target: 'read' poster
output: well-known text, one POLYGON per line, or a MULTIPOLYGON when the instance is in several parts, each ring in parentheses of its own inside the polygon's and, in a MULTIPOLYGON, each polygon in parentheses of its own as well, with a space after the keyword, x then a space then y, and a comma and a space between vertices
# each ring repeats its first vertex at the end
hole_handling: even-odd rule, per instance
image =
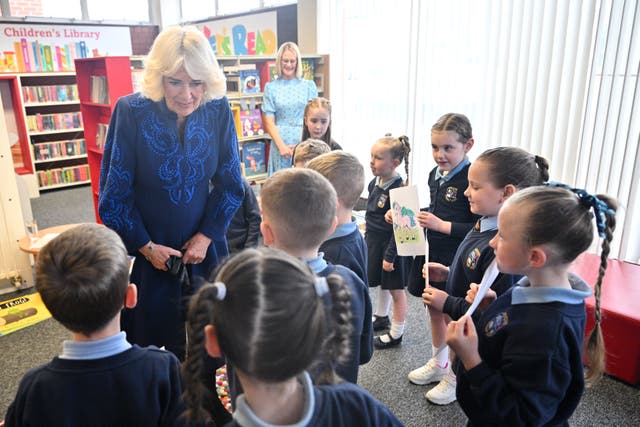
POLYGON ((74 59, 104 56, 130 56, 132 52, 130 30, 125 26, 97 26, 34 24, 21 23, 11 24, 2 23, 0 27, 0 72, 10 73, 25 72, 57 72, 74 71, 74 59))

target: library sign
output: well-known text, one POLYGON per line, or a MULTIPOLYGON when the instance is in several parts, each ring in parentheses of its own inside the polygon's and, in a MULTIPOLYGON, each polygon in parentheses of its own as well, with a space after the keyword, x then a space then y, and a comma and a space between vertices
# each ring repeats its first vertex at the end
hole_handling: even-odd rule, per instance
POLYGON ((219 20, 203 22, 195 25, 202 31, 209 41, 216 55, 275 55, 277 50, 277 13, 274 11, 219 20))
POLYGON ((21 24, 0 24, 0 72, 61 72, 74 70, 74 59, 111 55, 130 56, 132 51, 130 31, 128 27, 31 24, 19 23, 21 24))

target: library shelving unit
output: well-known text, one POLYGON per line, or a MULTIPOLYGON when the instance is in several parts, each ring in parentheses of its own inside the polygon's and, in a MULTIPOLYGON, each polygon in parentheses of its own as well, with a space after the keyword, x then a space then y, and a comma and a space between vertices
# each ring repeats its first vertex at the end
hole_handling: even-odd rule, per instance
POLYGON ((75 65, 80 104, 83 117, 89 169, 91 178, 91 184, 95 213, 97 222, 101 222, 98 212, 98 202, 100 171, 103 153, 102 140, 109 122, 116 102, 119 97, 132 93, 131 62, 128 56, 104 57, 76 59, 75 65))
POLYGON ((48 72, 46 73, 31 73, 19 74, 20 88, 25 125, 39 190, 45 190, 90 183, 83 129, 83 124, 74 72, 48 72))

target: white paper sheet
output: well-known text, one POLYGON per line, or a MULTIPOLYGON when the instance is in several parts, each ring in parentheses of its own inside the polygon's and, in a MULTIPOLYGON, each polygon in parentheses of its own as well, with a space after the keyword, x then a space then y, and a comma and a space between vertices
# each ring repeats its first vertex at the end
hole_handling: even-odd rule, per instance
POLYGON ((494 259, 485 272, 482 279, 480 284, 475 298, 472 304, 464 315, 470 316, 473 314, 499 273, 496 260, 494 259))
POLYGON ((425 239, 423 230, 418 223, 416 215, 419 213, 419 203, 417 186, 408 186, 390 190, 390 199, 393 222, 394 236, 396 242, 398 255, 401 256, 407 256, 424 255, 425 247, 425 239))

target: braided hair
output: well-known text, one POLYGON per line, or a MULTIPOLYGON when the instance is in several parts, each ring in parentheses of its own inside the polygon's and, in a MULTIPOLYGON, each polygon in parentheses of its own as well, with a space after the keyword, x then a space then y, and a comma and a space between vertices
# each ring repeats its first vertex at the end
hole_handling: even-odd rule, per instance
POLYGON ((377 142, 383 144, 388 147, 389 152, 392 159, 396 159, 404 162, 406 175, 405 185, 409 185, 409 156, 411 149, 408 136, 402 135, 398 137, 393 137, 388 132, 385 137, 378 140, 377 142))
POLYGON ((527 217, 521 220, 526 243, 531 246, 546 244, 553 255, 549 262, 559 264, 567 264, 572 262, 591 245, 593 238, 593 223, 594 218, 598 233, 602 239, 601 254, 598 277, 594 286, 595 306, 595 326, 587 341, 586 352, 589 362, 586 378, 588 383, 592 384, 599 379, 604 369, 604 345, 601 328, 601 310, 600 301, 602 282, 605 274, 610 246, 616 224, 615 215, 617 208, 616 201, 605 195, 591 195, 584 190, 572 188, 563 184, 551 182, 546 186, 536 186, 516 192, 509 200, 510 204, 517 204, 521 207, 520 214, 527 217))
POLYGON ((186 418, 193 423, 210 422, 211 399, 217 398, 203 381, 205 369, 205 325, 214 325, 219 345, 227 360, 236 370, 263 382, 280 382, 296 376, 310 367, 317 358, 325 358, 328 369, 348 356, 348 339, 351 329, 348 290, 339 275, 317 281, 309 266, 277 249, 261 248, 245 250, 227 259, 218 269, 214 283, 204 284, 191 300, 187 320, 189 336, 188 356, 182 367, 185 389, 186 418), (331 310, 325 309, 327 298, 331 303, 331 310))

